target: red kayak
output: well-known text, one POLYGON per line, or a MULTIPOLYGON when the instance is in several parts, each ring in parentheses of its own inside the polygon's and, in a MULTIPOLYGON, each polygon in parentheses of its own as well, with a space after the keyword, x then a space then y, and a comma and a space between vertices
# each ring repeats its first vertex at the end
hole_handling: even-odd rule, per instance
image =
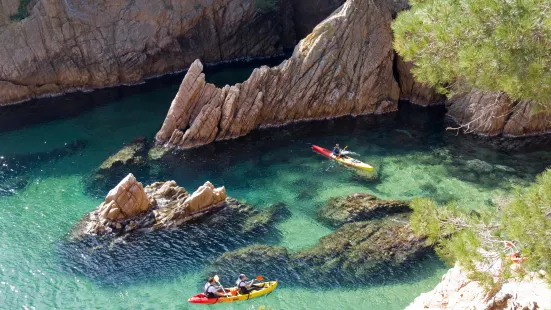
POLYGON ((371 171, 373 170, 373 167, 367 164, 360 161, 344 155, 339 157, 333 155, 332 151, 329 150, 319 146, 313 145, 312 148, 313 151, 317 152, 322 155, 338 162, 346 166, 362 170, 371 171))

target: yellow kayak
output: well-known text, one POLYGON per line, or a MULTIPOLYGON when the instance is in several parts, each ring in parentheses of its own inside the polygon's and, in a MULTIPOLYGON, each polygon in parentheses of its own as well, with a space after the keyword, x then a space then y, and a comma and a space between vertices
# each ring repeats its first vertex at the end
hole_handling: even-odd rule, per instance
POLYGON ((362 170, 369 171, 373 171, 373 167, 365 163, 355 159, 348 156, 341 156, 338 158, 329 150, 326 149, 315 145, 313 145, 312 148, 315 151, 321 154, 346 166, 351 167, 362 170))
POLYGON ((252 291, 251 293, 242 295, 242 294, 237 293, 237 287, 228 288, 224 289, 232 296, 224 297, 212 298, 208 298, 202 293, 196 295, 188 299, 188 302, 192 303, 201 304, 208 304, 223 303, 239 301, 247 300, 265 295, 273 291, 278 286, 278 280, 274 281, 259 283, 255 283, 255 286, 262 286, 263 288, 259 290, 252 291))

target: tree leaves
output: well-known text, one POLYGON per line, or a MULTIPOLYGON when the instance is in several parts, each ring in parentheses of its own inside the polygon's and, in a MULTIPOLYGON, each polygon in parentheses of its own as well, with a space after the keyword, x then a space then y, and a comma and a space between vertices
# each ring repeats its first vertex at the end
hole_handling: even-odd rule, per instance
MULTIPOLYGON (((436 246, 437 252, 443 259, 451 264, 457 261, 465 268, 472 272, 471 276, 475 279, 481 281, 488 289, 492 288, 492 276, 489 271, 491 266, 500 259, 506 266, 512 263, 510 255, 515 251, 520 250, 522 257, 528 258, 523 264, 530 271, 544 270, 551 274, 551 168, 538 177, 536 183, 529 187, 517 190, 512 201, 500 210, 484 208, 476 211, 464 209, 452 204, 440 206, 429 199, 423 198, 412 201, 411 206, 413 213, 410 219, 410 226, 415 233, 427 236, 430 243, 436 246), (514 249, 507 249, 506 245, 512 243, 516 245, 514 249)), ((502 278, 514 276, 508 272, 508 268, 503 268, 502 278)))
POLYGON ((516 100, 531 100, 551 107, 551 13, 551 0, 418 0, 411 2, 411 10, 399 13, 392 26, 394 33, 394 48, 405 60, 414 62, 413 74, 418 81, 426 83, 450 95, 473 88, 491 91, 503 91, 516 100))

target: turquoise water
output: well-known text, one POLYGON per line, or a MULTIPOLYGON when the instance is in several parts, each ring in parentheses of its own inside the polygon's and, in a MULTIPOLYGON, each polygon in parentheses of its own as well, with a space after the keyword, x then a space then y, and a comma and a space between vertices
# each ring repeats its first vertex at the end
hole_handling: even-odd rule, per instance
MULTIPOLYGON (((345 118, 340 120, 298 124, 283 128, 258 131, 245 138, 216 144, 175 155, 155 168, 136 176, 144 183, 160 180, 174 179, 181 185, 191 190, 209 179, 217 186, 226 185, 229 195, 261 208, 284 201, 293 215, 277 226, 280 236, 274 243, 297 251, 311 246, 332 230, 316 222, 316 209, 330 197, 368 191, 382 198, 405 199, 421 196, 431 197, 441 202, 454 201, 472 208, 484 207, 516 186, 525 186, 551 162, 551 152, 543 151, 521 154, 499 152, 483 148, 467 138, 444 132, 440 111, 430 111, 403 106, 403 113, 381 117, 345 118), (335 143, 339 143, 358 153, 356 157, 377 167, 377 177, 361 175, 327 160, 309 149, 313 143, 329 148, 335 143)), ((208 244, 186 249, 168 234, 166 242, 155 246, 163 255, 127 245, 121 258, 135 256, 140 263, 111 266, 95 266, 99 271, 111 273, 110 281, 102 281, 87 269, 78 270, 70 268, 87 261, 94 249, 68 258, 59 253, 67 233, 78 220, 102 201, 102 196, 86 188, 86 181, 103 160, 137 136, 152 138, 160 126, 178 86, 177 84, 126 96, 73 118, 51 122, 0 134, 0 194, 0 308, 127 309, 198 309, 203 307, 187 304, 187 298, 200 290, 205 264, 217 258, 223 251, 209 248, 208 244), (182 251, 197 251, 208 254, 193 263, 179 258, 182 251), (141 275, 139 270, 150 270, 151 274, 141 275)), ((337 289, 325 287, 307 288, 284 283, 272 294, 264 298, 228 305, 206 306, 210 309, 358 309, 402 309, 422 292, 432 289, 446 269, 438 260, 428 259, 405 267, 407 276, 396 277, 389 275, 388 280, 358 287, 337 289)), ((250 72, 250 67, 227 69, 209 76, 215 82, 235 82, 250 72)), ((116 256, 104 262, 116 261, 116 256)))

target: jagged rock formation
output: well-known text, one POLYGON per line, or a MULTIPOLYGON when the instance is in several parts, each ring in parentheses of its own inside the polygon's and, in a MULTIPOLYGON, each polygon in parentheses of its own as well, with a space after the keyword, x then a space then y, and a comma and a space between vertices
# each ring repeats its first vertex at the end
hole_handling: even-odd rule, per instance
POLYGON ((130 174, 108 193, 104 202, 95 210, 91 212, 77 225, 73 235, 77 237, 88 235, 120 234, 138 230, 147 231, 176 227, 225 205, 226 192, 224 187, 216 188, 209 182, 207 182, 190 195, 184 188, 178 186, 175 181, 161 182, 154 183, 144 188, 141 183, 136 181, 134 175, 130 174))
POLYGON ((551 112, 543 110, 539 111, 537 105, 531 102, 525 101, 516 102, 512 100, 505 94, 501 92, 485 92, 477 90, 473 90, 468 93, 451 98, 447 103, 448 113, 458 124, 463 125, 466 131, 479 133, 491 136, 501 135, 508 136, 519 136, 543 134, 551 132, 551 112))
POLYGON ((149 210, 150 204, 141 183, 137 181, 133 175, 131 173, 125 178, 107 194, 105 201, 98 207, 97 211, 100 221, 103 220, 118 221, 127 219, 145 212, 149 210))
POLYGON ((512 309, 551 309, 551 291, 544 277, 536 273, 532 273, 528 275, 521 281, 509 280, 505 281, 497 291, 492 293, 485 291, 479 282, 468 279, 467 274, 460 266, 457 265, 451 269, 442 277, 442 281, 430 292, 421 294, 415 301, 406 308, 406 310, 439 309, 462 309, 485 310, 512 309))
POLYGON ((345 115, 376 114, 396 111, 400 90, 393 76, 393 64, 392 35, 390 24, 397 5, 383 0, 349 0, 329 17, 317 26, 295 49, 292 57, 276 68, 263 67, 255 70, 246 82, 232 86, 227 86, 221 89, 206 83, 202 65, 198 60, 192 64, 173 102, 161 129, 155 137, 158 143, 171 147, 188 148, 209 143, 215 140, 231 139, 242 136, 259 127, 282 125, 293 121, 332 118, 345 115))
POLYGON ((1 104, 11 103, 41 96, 64 93, 76 89, 87 89, 141 82, 145 78, 185 69, 198 57, 209 63, 249 56, 268 56, 281 53, 283 47, 292 47, 297 40, 292 19, 299 20, 303 18, 311 23, 318 23, 323 17, 319 15, 339 5, 338 1, 328 1, 324 6, 311 11, 301 10, 296 13, 304 16, 296 16, 293 10, 294 4, 309 1, 280 0, 275 11, 264 11, 258 1, 230 0, 145 1, 123 0, 114 4, 108 1, 80 0, 41 0, 21 2, 17 0, 5 0, 0 3, 0 80, 1 104))
POLYGON ((318 214, 318 218, 321 222, 329 224, 331 226, 340 226, 346 223, 368 220, 398 213, 406 213, 411 211, 408 202, 396 200, 380 200, 375 196, 364 193, 360 193, 350 195, 346 197, 333 197, 329 199, 326 205, 319 210, 318 214))

